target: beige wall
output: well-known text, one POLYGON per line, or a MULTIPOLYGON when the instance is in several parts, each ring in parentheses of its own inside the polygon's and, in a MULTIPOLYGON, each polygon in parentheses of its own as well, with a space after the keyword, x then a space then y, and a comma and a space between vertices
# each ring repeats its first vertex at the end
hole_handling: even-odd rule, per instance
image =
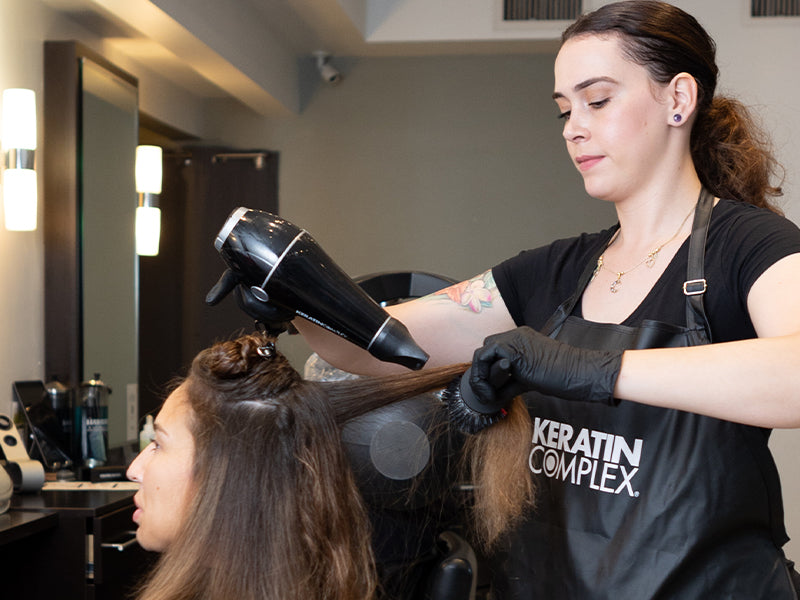
MULTIPOLYGON (((377 58, 355 60, 346 66, 342 85, 318 87, 301 115, 272 123, 232 117, 233 111, 219 107, 219 136, 223 133, 243 147, 264 146, 280 151, 280 214, 306 228, 349 275, 356 276, 390 270, 423 270, 465 280, 523 249, 615 222, 611 207, 587 197, 563 147, 556 107, 550 98, 552 83, 552 55, 525 56, 377 58)), ((305 357, 302 339, 281 339, 282 346, 299 365, 305 357)))

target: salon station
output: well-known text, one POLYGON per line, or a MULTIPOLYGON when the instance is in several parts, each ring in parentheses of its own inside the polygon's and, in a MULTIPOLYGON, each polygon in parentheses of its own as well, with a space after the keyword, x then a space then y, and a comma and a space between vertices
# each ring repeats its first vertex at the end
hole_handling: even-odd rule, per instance
MULTIPOLYGON (((553 101, 553 67, 564 28, 580 15, 609 3, 604 0, 226 0, 220 3, 179 0, 1 0, 0 5, 0 62, 3 225, 0 229, 0 525, 0 597, 27 599, 117 599, 127 597, 157 559, 137 542, 134 498, 140 484, 129 479, 128 466, 153 438, 153 420, 177 376, 184 376, 195 355, 215 342, 252 329, 253 321, 230 297, 211 307, 205 300, 230 258, 222 249, 244 207, 279 216, 310 234, 347 276, 380 307, 429 294, 488 269, 523 250, 614 224, 614 206, 588 198, 581 178, 564 152, 563 122, 553 101)), ((796 2, 758 0, 676 0, 669 3, 691 13, 716 40, 721 89, 757 110, 786 174, 779 205, 788 219, 800 224, 800 79, 795 75, 800 54, 800 13, 796 2)), ((800 435, 792 429, 774 429, 768 442, 781 477, 788 557, 800 557, 800 435)), ((281 335, 277 347, 301 374, 318 366, 318 358, 302 335, 281 335)), ((481 599, 484 581, 471 562, 466 585, 429 593, 432 600, 481 599)), ((396 480, 436 459, 433 452, 418 465, 394 459, 385 466, 396 480)), ((403 445, 382 450, 404 454, 403 445)))

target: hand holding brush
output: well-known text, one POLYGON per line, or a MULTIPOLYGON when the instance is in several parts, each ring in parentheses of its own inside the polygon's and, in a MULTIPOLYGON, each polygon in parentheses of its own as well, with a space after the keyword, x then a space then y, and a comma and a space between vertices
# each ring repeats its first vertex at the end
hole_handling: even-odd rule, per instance
POLYGON ((548 337, 529 327, 524 326, 513 330, 487 337, 481 348, 475 351, 471 368, 470 387, 479 402, 489 405, 504 406, 516 396, 524 392, 533 391, 566 399, 615 405, 620 401, 614 398, 614 390, 621 366, 623 352, 619 350, 593 350, 576 347, 548 337), (506 359, 510 364, 510 377, 499 385, 493 380, 492 370, 497 362, 506 359))

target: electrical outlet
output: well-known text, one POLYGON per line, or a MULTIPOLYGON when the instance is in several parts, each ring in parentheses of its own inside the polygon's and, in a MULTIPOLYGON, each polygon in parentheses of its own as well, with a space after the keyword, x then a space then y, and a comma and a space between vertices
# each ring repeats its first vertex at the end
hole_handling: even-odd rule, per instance
POLYGON ((126 440, 137 440, 139 431, 138 398, 138 384, 134 383, 128 383, 126 389, 126 399, 127 403, 126 422, 126 440))

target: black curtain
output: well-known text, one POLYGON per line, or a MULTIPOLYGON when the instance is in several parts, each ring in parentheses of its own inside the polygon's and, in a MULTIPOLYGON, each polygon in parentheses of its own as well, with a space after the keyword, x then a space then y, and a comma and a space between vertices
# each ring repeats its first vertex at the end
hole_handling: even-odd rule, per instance
POLYGON ((196 353, 216 341, 229 338, 239 331, 252 329, 252 322, 237 306, 233 297, 227 298, 215 307, 208 307, 203 300, 224 269, 224 264, 214 247, 214 239, 230 213, 240 206, 278 213, 278 153, 264 150, 244 151, 221 147, 192 147, 185 152, 165 154, 163 183, 160 204, 162 212, 162 234, 159 256, 140 258, 139 389, 141 416, 159 408, 171 379, 183 375, 196 353))

